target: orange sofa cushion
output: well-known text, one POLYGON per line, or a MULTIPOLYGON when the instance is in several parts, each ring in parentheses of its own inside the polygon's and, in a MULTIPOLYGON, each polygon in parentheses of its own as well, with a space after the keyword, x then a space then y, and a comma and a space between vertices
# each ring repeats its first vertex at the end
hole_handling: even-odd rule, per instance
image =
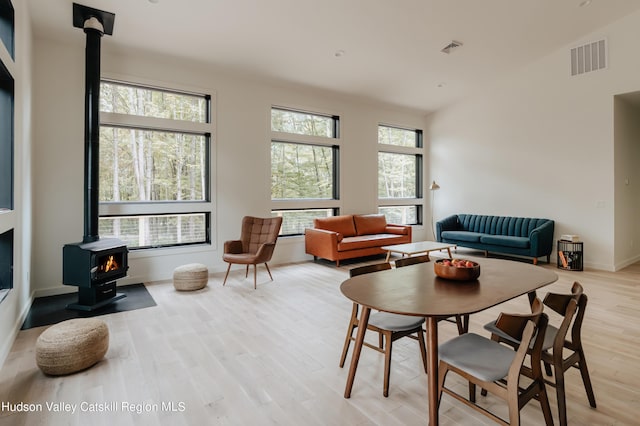
POLYGON ((356 229, 354 223, 353 215, 342 215, 330 217, 314 219, 314 228, 317 228, 339 233, 340 234, 345 237, 350 237, 356 235, 356 229))
POLYGON ((397 244, 405 242, 406 237, 402 235, 384 234, 371 234, 373 235, 357 236, 342 239, 343 240, 337 244, 337 251, 342 252, 346 251, 373 248, 389 245, 397 244))
POLYGON ((384 215, 380 214, 370 214, 366 215, 353 215, 357 235, 363 235, 380 234, 385 233, 385 229, 387 225, 386 219, 384 215))

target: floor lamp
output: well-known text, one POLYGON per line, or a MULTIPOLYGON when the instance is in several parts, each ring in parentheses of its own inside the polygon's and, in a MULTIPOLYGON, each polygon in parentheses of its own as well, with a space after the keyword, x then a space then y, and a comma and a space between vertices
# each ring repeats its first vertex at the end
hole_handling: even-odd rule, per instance
POLYGON ((435 191, 440 189, 440 187, 434 180, 430 186, 429 188, 431 192, 431 224, 434 241, 437 241, 437 238, 435 232, 434 208, 435 192, 435 191))

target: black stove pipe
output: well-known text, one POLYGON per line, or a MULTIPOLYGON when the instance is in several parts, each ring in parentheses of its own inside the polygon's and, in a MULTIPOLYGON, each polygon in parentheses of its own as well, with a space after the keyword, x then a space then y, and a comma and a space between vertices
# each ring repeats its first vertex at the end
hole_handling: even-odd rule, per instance
POLYGON ((73 25, 78 28, 82 28, 86 35, 85 64, 85 109, 84 150, 84 227, 83 242, 87 243, 99 240, 99 150, 99 117, 101 53, 101 39, 104 34, 113 35, 115 14, 73 3, 73 25))
POLYGON ((90 242, 99 240, 98 222, 99 215, 99 116, 101 40, 103 33, 99 28, 85 26, 84 30, 86 34, 85 95, 85 145, 84 174, 85 178, 84 187, 84 231, 83 242, 90 242))

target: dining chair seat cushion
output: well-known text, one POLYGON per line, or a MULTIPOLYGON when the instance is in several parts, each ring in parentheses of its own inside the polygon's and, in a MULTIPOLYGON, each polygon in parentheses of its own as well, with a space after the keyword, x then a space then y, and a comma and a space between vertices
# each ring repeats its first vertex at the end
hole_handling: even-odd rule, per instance
MULTIPOLYGON (((502 339, 511 343, 518 346, 520 342, 518 341, 501 330, 496 326, 496 322, 495 320, 484 325, 484 329, 498 336, 502 339)), ((544 338, 542 349, 544 351, 552 348, 554 343, 555 338, 559 329, 551 325, 547 325, 544 338)), ((535 337, 530 344, 530 348, 533 348, 535 341, 535 337)))
POLYGON ((466 333, 439 345, 439 359, 482 380, 490 382, 502 379, 507 376, 510 367, 516 353, 513 349, 473 333, 466 333))
POLYGON ((398 332, 410 330, 418 327, 425 322, 424 317, 411 316, 382 312, 376 312, 371 314, 368 323, 373 326, 386 330, 398 332))

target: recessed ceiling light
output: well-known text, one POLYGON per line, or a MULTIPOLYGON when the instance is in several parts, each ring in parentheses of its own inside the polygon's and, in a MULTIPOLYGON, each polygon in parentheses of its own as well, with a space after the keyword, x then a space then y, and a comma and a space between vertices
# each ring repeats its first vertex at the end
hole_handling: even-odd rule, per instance
POLYGON ((345 55, 345 51, 341 49, 339 50, 337 50, 334 54, 335 57, 341 57, 345 55))
POLYGON ((438 88, 442 88, 446 86, 446 83, 442 82, 440 83, 438 83, 437 86, 438 88))
POLYGON ((584 0, 579 3, 579 7, 584 7, 589 6, 592 2, 592 0, 584 0))

